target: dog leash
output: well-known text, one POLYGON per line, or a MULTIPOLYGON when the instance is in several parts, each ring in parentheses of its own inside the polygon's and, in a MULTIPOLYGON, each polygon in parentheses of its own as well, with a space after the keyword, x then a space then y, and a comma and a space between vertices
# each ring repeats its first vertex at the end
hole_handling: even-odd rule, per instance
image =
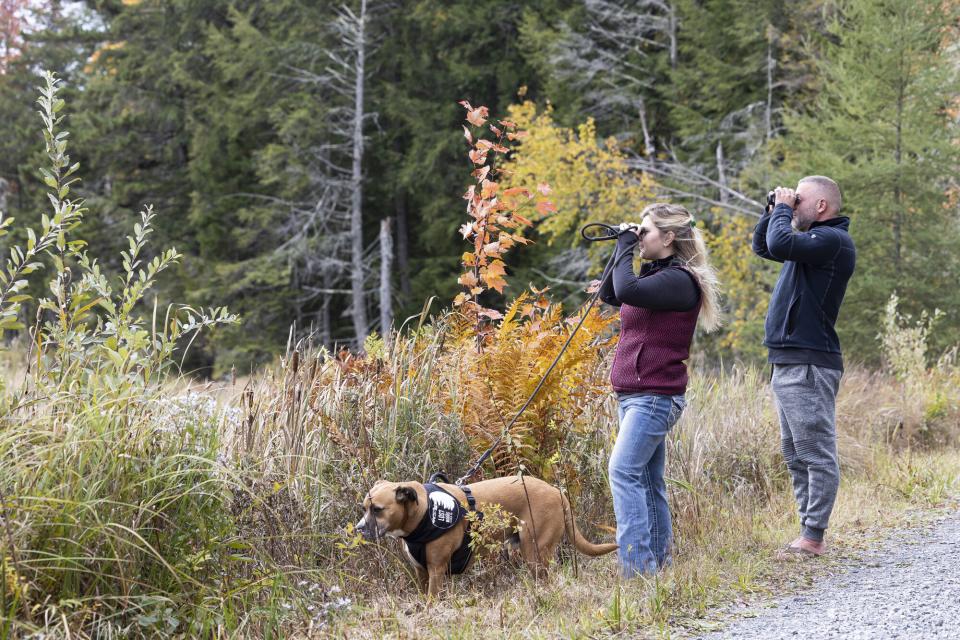
MULTIPOLYGON (((478 459, 466 474, 457 479, 454 483, 463 490, 465 486, 465 482, 475 475, 482 465, 502 441, 511 428, 532 402, 545 383, 548 377, 558 363, 574 337, 584 323, 599 296, 604 284, 608 278, 612 276, 612 267, 619 254, 615 249, 604 269, 599 285, 590 298, 580 320, 543 376, 529 397, 517 413, 504 428, 501 434, 497 439, 478 459)), ((623 231, 615 227, 602 223, 589 223, 580 229, 581 237, 590 242, 616 240, 623 231), (599 228, 603 233, 595 235, 588 234, 588 229, 599 228)), ((446 480, 445 474, 438 472, 431 476, 431 483, 437 476, 446 480)), ((465 490, 472 510, 474 505, 471 494, 465 490)))

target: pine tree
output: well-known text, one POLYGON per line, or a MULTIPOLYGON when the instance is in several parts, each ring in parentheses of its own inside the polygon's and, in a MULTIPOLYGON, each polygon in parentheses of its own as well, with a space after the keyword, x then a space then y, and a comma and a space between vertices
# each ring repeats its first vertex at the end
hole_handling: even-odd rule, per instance
POLYGON ((789 133, 775 145, 783 157, 782 174, 793 180, 807 174, 825 174, 837 180, 844 194, 844 214, 851 217, 851 231, 858 248, 858 264, 838 326, 846 350, 874 360, 878 355, 876 337, 887 298, 896 290, 904 310, 914 313, 938 307, 948 312, 936 336, 939 346, 955 343, 960 334, 960 299, 955 284, 960 273, 956 249, 960 244, 956 203, 950 200, 958 167, 957 131, 954 108, 958 93, 956 8, 939 0, 843 0, 831 24, 817 68, 822 78, 820 94, 809 110, 792 110, 784 121, 789 133))
POLYGON ((65 99, 72 102, 81 91, 83 84, 83 70, 77 63, 88 57, 99 35, 96 29, 96 16, 91 12, 81 12, 65 15, 60 6, 62 2, 41 2, 37 0, 4 0, 0 5, 0 120, 3 124, 3 132, 0 136, 0 196, 0 209, 21 216, 35 216, 35 209, 47 206, 47 201, 36 175, 36 160, 43 151, 43 140, 35 133, 37 87, 43 84, 42 70, 52 71, 61 79, 65 99))
MULTIPOLYGON (((108 257, 102 266, 108 273, 119 270, 118 257, 124 239, 114 231, 115 225, 132 224, 143 205, 154 205, 158 243, 176 246, 186 257, 178 269, 171 271, 161 284, 163 293, 198 304, 210 299, 206 286, 218 282, 218 267, 250 257, 235 240, 242 208, 231 198, 251 184, 252 166, 249 149, 257 143, 257 114, 246 113, 245 132, 232 131, 238 121, 236 103, 223 109, 224 101, 212 99, 213 87, 227 90, 215 62, 205 51, 210 34, 229 24, 229 1, 173 0, 169 2, 146 1, 114 3, 88 2, 99 10, 105 31, 102 42, 86 64, 85 90, 77 106, 75 133, 77 146, 86 152, 84 192, 92 213, 85 222, 84 236, 99 255, 108 257), (220 106, 222 119, 211 120, 206 109, 220 106)), ((187 365, 192 371, 212 364, 213 354, 199 344, 187 365)))
MULTIPOLYGON (((653 0, 639 3, 628 0, 587 0, 583 5, 583 14, 578 27, 564 22, 560 27, 559 37, 550 43, 547 57, 551 73, 583 96, 583 102, 587 112, 599 120, 611 123, 620 138, 630 137, 638 127, 641 135, 637 145, 647 155, 653 155, 657 150, 651 115, 662 102, 662 93, 658 88, 662 75, 657 68, 674 67, 677 61, 677 17, 674 3, 666 0, 653 0)), ((528 38, 534 37, 528 20, 526 33, 528 38)))
MULTIPOLYGON (((771 76, 771 69, 779 55, 776 34, 782 27, 787 2, 780 0, 677 0, 679 60, 669 73, 670 85, 666 90, 670 100, 670 124, 673 135, 672 146, 681 161, 725 185, 734 183, 737 175, 771 135, 776 77, 771 76)), ((727 196, 720 189, 717 197, 724 202, 727 196)))
MULTIPOLYGON (((384 39, 375 78, 371 86, 372 107, 380 114, 378 132, 371 134, 370 175, 379 176, 369 184, 369 209, 396 216, 397 265, 404 293, 397 317, 419 312, 427 299, 436 295, 440 306, 457 294, 456 276, 463 247, 456 229, 462 223, 464 178, 469 173, 460 126, 464 109, 456 102, 461 99, 488 106, 492 113, 504 113, 524 85, 532 98, 543 100, 541 71, 531 65, 519 43, 518 32, 525 15, 512 0, 491 0, 481 3, 465 0, 455 0, 439 4, 431 0, 411 0, 384 21, 384 39)), ((567 0, 537 2, 527 9, 550 24, 574 2, 567 0)))

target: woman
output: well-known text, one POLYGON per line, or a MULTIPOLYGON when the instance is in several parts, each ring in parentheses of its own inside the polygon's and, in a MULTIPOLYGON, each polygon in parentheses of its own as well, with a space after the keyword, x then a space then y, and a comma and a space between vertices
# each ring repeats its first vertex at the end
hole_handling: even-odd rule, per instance
POLYGON ((641 224, 629 226, 617 239, 617 256, 603 282, 601 300, 620 307, 621 333, 611 372, 611 381, 619 402, 619 431, 609 464, 609 478, 616 516, 619 563, 623 577, 652 573, 671 560, 672 531, 664 475, 666 434, 684 410, 687 379, 686 361, 697 322, 708 332, 719 326, 718 285, 715 272, 709 264, 706 245, 689 212, 682 206, 654 203, 643 210, 641 224), (633 270, 634 252, 638 246, 644 262, 638 276, 633 270))

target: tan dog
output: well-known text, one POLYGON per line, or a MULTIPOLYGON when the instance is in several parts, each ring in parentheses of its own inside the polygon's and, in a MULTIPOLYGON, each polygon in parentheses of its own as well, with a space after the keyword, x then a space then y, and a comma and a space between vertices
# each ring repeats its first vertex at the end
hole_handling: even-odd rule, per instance
MULTIPOLYGON (((598 556, 617 550, 617 544, 593 544, 583 537, 574 523, 568 501, 557 488, 537 478, 513 476, 482 481, 468 486, 476 500, 476 509, 482 513, 484 506, 496 504, 519 520, 519 533, 509 528, 501 532, 503 542, 518 542, 523 559, 537 576, 545 571, 564 535, 573 541, 577 550, 589 556, 598 556)), ((422 529, 425 519, 437 516, 437 511, 447 506, 450 497, 434 491, 429 499, 424 485, 418 482, 389 482, 381 480, 369 491, 363 503, 365 514, 355 528, 367 538, 378 539, 383 537, 404 538, 422 529)), ((449 570, 452 557, 465 542, 466 521, 461 519, 422 547, 425 566, 415 559, 405 539, 404 544, 405 557, 415 569, 422 587, 430 597, 438 593, 449 570)), ((439 487, 466 506, 466 494, 457 485, 438 483, 439 487)))

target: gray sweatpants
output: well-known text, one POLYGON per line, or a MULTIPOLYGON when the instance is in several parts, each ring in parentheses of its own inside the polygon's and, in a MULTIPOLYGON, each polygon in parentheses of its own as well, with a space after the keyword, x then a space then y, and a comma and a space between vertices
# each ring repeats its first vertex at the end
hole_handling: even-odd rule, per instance
POLYGON ((822 539, 823 530, 827 528, 839 485, 839 468, 836 442, 835 401, 842 374, 840 370, 806 364, 774 364, 771 383, 776 402, 781 428, 781 445, 786 464, 791 474, 794 491, 799 510, 800 522, 804 535, 816 540, 822 539))

